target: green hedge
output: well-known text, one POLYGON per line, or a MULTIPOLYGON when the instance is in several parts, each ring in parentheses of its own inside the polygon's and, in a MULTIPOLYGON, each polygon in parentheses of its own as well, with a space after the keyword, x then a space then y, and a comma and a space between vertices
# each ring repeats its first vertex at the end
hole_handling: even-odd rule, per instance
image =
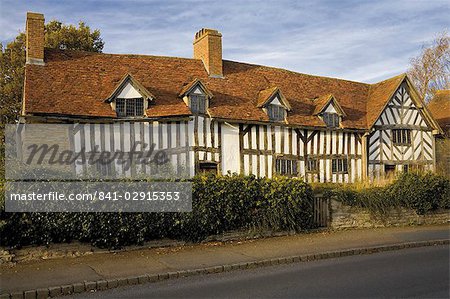
POLYGON ((321 189, 329 196, 333 196, 338 200, 348 205, 367 209, 374 214, 383 215, 389 211, 396 208, 406 208, 414 210, 419 214, 423 214, 440 209, 450 209, 450 181, 447 177, 430 173, 403 173, 391 183, 385 186, 381 187, 360 188, 356 185, 337 186, 321 189))
POLYGON ((193 213, 6 213, 1 210, 0 238, 2 246, 15 247, 66 242, 77 240, 90 243, 94 246, 105 248, 118 248, 129 245, 140 244, 146 241, 163 238, 170 238, 198 242, 209 236, 233 230, 269 230, 273 231, 290 230, 297 231, 313 227, 313 195, 311 187, 300 179, 279 178, 269 179, 235 175, 233 176, 217 176, 197 177, 193 179, 193 213))

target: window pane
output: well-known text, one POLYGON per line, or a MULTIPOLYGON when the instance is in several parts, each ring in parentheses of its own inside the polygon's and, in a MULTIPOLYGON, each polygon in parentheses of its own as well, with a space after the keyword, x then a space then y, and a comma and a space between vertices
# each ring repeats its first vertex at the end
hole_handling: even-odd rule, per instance
POLYGON ((197 112, 198 110, 198 101, 196 96, 191 96, 191 108, 192 112, 197 112))
POLYGON ((140 116, 144 115, 144 101, 145 100, 137 98, 139 99, 135 99, 136 103, 136 116, 140 116))
POLYGON ((334 127, 338 127, 339 125, 339 116, 337 114, 333 114, 333 125, 334 127))
POLYGON ((339 125, 339 116, 335 113, 323 113, 322 117, 327 127, 338 127, 339 125))
POLYGON ((395 129, 393 130, 392 131, 392 139, 394 144, 401 145, 410 145, 411 143, 411 131, 408 129, 395 129))
POLYGON ((204 100, 200 100, 199 98, 199 112, 204 113, 205 111, 205 102, 204 100))
POLYGON ((126 117, 143 116, 144 114, 144 99, 142 98, 134 98, 132 99, 116 99, 116 112, 119 117, 126 117))
POLYGON ((125 116, 125 100, 123 99, 116 99, 116 111, 118 116, 121 117, 125 116))
POLYGON ((127 99, 125 100, 126 104, 126 116, 134 116, 135 114, 135 103, 134 99, 127 99))
POLYGON ((332 159, 332 173, 347 173, 348 171, 348 162, 347 158, 335 158, 337 159, 332 159))
POLYGON ((270 120, 273 121, 284 121, 285 117, 285 109, 281 106, 280 106, 272 104, 268 106, 267 107, 267 112, 270 120))
POLYGON ((190 98, 190 107, 192 112, 195 113, 205 113, 206 111, 206 99, 204 96, 198 95, 191 95, 190 98))
POLYGON ((286 175, 296 175, 297 173, 297 161, 295 160, 291 160, 285 159, 279 158, 281 159, 276 159, 275 164, 275 171, 277 174, 286 175))

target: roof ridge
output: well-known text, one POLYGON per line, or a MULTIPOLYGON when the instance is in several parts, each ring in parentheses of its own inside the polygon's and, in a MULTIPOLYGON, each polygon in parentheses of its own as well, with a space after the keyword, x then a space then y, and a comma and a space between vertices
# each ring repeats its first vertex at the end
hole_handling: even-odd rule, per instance
POLYGON ((384 82, 398 78, 402 77, 406 77, 408 75, 405 73, 401 73, 401 74, 385 79, 381 81, 369 84, 371 88, 374 85, 383 83, 384 82))
POLYGON ((283 71, 295 74, 313 77, 328 79, 336 80, 359 84, 369 86, 372 84, 368 83, 357 81, 352 80, 326 76, 309 74, 295 71, 279 67, 270 66, 259 64, 250 63, 231 60, 223 59, 223 61, 251 66, 254 66, 266 68, 283 71))
MULTIPOLYGON (((304 73, 283 68, 259 64, 250 63, 238 61, 233 60, 223 59, 224 62, 228 62, 232 63, 259 67, 276 70, 282 71, 294 74, 312 77, 328 79, 359 84, 367 86, 373 85, 373 83, 368 83, 352 80, 334 77, 310 74, 304 73)), ((107 56, 127 56, 161 58, 169 58, 185 60, 194 61, 201 61, 194 58, 181 57, 177 56, 167 56, 161 55, 141 54, 119 53, 92 52, 80 50, 64 49, 44 48, 47 50, 64 53, 65 52, 85 53, 87 54, 107 56)))
POLYGON ((201 61, 193 58, 180 57, 176 56, 169 56, 157 55, 145 54, 115 53, 95 52, 80 50, 66 49, 62 49, 46 48, 44 49, 62 53, 67 52, 82 53, 95 55, 110 56, 132 56, 141 57, 162 58, 169 58, 186 60, 197 61, 201 61))

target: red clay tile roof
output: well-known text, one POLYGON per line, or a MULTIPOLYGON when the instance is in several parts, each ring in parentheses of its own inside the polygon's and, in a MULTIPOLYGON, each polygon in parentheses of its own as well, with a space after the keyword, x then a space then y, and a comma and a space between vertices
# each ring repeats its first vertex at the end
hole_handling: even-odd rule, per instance
POLYGON ((442 129, 450 127, 450 90, 438 90, 432 100, 428 104, 428 109, 431 113, 436 121, 438 122, 442 129))
POLYGON ((400 85, 406 77, 406 74, 402 74, 397 76, 371 85, 368 95, 366 104, 367 114, 367 125, 369 128, 372 127, 381 114, 388 101, 390 100, 400 85))
POLYGON ((344 80, 303 74, 281 69, 223 60, 224 78, 210 78, 200 60, 180 58, 137 55, 118 55, 45 49, 45 66, 27 65, 26 70, 24 114, 57 114, 79 116, 116 117, 109 104, 104 101, 114 90, 122 78, 128 73, 155 97, 146 113, 150 117, 177 116, 191 115, 190 110, 179 96, 180 90, 196 79, 200 80, 213 95, 215 100, 210 103, 209 113, 212 117, 233 120, 258 121, 269 121, 268 117, 258 105, 258 97, 261 91, 276 85, 293 108, 288 114, 287 123, 296 125, 325 127, 324 121, 313 115, 316 105, 311 99, 329 94, 333 94, 347 115, 341 123, 344 128, 366 129, 374 120, 403 79, 403 75, 372 85, 344 80))

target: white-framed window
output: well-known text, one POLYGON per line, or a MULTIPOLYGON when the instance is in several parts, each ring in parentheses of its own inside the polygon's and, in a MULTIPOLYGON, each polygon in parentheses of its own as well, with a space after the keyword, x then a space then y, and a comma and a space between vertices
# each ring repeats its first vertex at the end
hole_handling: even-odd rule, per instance
POLYGON ((117 98, 116 101, 116 112, 118 117, 135 117, 144 116, 144 99, 142 98, 117 98))
POLYGON ((411 145, 411 130, 409 129, 393 129, 392 132, 392 140, 394 145, 407 145, 407 146, 411 145))
POLYGON ((325 123, 327 127, 332 128, 340 127, 339 126, 339 115, 336 113, 325 112, 322 116, 325 123))
POLYGON ((333 174, 338 173, 348 173, 348 162, 347 158, 333 158, 332 161, 332 172, 333 174))
POLYGON ((297 160, 281 158, 276 158, 275 165, 275 170, 277 174, 281 175, 292 176, 296 176, 297 174, 297 160))
POLYGON ((206 100, 206 96, 202 95, 191 94, 189 97, 190 104, 190 108, 192 113, 206 113, 207 105, 206 100))
POLYGON ((282 106, 273 104, 269 104, 267 107, 267 110, 270 121, 284 121, 286 117, 286 109, 282 106))

